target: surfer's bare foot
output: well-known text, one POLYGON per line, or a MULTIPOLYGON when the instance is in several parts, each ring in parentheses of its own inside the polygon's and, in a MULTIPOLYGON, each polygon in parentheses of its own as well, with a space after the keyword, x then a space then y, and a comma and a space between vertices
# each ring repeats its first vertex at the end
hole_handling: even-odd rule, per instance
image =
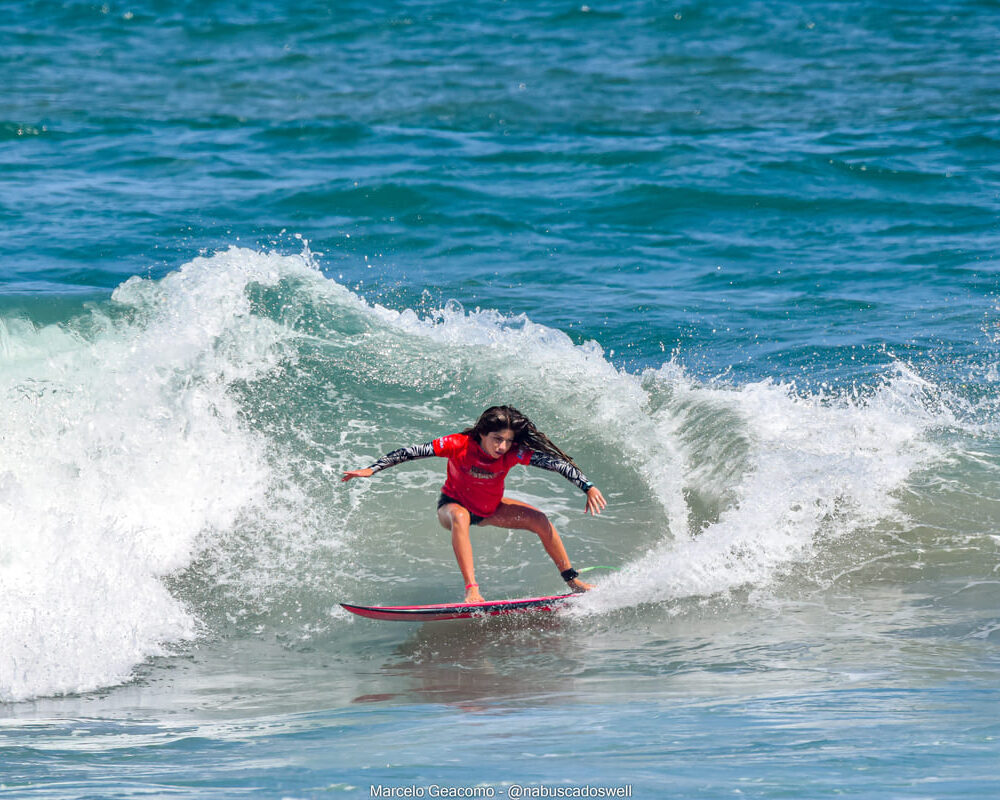
POLYGON ((486 602, 477 588, 473 587, 467 591, 464 603, 475 603, 486 602))
POLYGON ((594 588, 594 586, 586 583, 578 579, 574 579, 566 583, 568 586, 574 593, 582 593, 590 590, 594 588))

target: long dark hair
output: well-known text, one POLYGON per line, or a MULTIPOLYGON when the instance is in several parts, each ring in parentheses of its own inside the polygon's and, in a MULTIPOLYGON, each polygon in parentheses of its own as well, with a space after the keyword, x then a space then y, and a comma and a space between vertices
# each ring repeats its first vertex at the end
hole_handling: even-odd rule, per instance
POLYGON ((563 460, 579 469, 570 456, 560 449, 523 414, 512 406, 494 406, 485 410, 473 426, 461 432, 474 438, 478 444, 481 437, 493 432, 510 428, 514 433, 515 443, 563 460))

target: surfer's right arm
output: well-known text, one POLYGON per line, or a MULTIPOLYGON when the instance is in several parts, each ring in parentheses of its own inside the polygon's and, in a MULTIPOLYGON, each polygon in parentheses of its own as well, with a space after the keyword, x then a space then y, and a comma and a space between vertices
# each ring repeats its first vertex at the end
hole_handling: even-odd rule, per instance
POLYGON ((367 468, 345 472, 342 478, 343 483, 353 478, 368 477, 379 471, 406 461, 430 457, 435 455, 432 441, 427 443, 400 448, 385 455, 367 468))

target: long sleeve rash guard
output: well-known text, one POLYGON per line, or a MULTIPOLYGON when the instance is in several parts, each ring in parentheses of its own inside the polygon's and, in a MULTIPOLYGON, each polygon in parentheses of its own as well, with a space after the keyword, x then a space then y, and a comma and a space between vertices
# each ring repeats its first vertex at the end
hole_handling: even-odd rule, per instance
POLYGON ((452 434, 424 444, 400 448, 387 454, 369 467, 376 472, 407 461, 435 456, 448 458, 447 480, 441 491, 459 502, 474 514, 487 517, 495 512, 503 496, 504 480, 510 469, 518 463, 558 472, 586 493, 593 485, 577 467, 562 459, 517 445, 498 459, 491 459, 472 438, 464 434, 452 434))

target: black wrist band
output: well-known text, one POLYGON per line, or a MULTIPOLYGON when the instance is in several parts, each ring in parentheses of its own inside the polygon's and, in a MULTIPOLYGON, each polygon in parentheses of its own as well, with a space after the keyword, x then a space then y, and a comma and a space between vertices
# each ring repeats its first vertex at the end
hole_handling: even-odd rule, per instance
POLYGON ((579 574, 575 569, 571 568, 561 572, 561 576, 565 582, 569 582, 577 578, 579 574))

